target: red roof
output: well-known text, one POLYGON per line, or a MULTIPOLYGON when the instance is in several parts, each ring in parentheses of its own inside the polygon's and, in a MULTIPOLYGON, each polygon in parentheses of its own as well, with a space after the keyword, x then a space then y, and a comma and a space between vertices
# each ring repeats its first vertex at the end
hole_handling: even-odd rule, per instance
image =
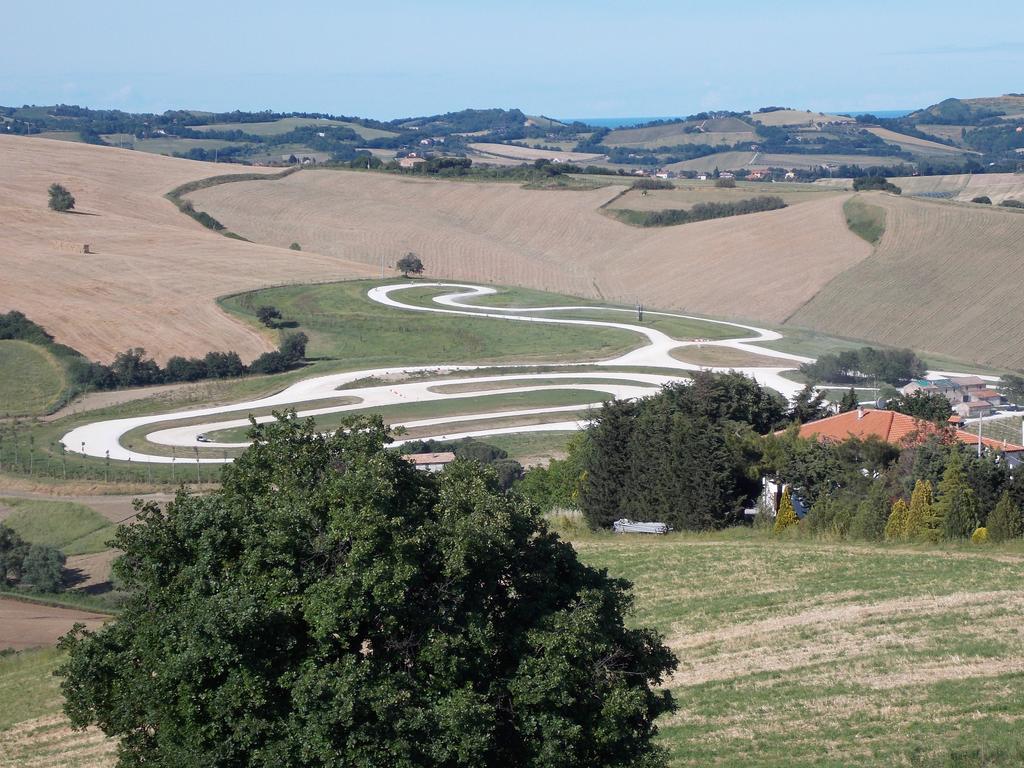
MULTIPOLYGON (((931 422, 920 420, 895 411, 868 409, 861 409, 838 414, 801 425, 798 433, 801 438, 815 437, 820 441, 841 442, 852 437, 863 439, 875 437, 892 444, 900 444, 940 432, 940 428, 931 422)), ((983 437, 982 442, 986 447, 1009 452, 1024 451, 1024 446, 1005 444, 1001 441, 983 437)), ((952 436, 961 442, 970 445, 977 445, 978 436, 962 430, 951 430, 952 436)))

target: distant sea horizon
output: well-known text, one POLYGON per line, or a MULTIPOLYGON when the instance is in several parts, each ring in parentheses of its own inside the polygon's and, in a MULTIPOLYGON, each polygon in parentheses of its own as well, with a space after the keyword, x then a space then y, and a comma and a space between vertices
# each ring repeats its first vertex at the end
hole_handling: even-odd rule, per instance
MULTIPOLYGON (((665 121, 682 120, 685 116, 653 116, 627 117, 555 118, 562 122, 571 123, 577 121, 593 127, 625 128, 657 121, 665 121)), ((881 118, 897 118, 905 116, 915 111, 914 109, 898 109, 894 110, 822 110, 827 114, 836 114, 856 116, 866 114, 872 114, 881 118)))

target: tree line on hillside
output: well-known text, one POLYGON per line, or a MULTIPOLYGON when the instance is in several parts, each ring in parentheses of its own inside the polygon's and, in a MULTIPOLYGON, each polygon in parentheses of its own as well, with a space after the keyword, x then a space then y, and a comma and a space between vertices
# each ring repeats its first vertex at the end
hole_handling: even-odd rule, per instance
POLYGON ((841 383, 860 383, 873 380, 899 386, 925 375, 927 366, 911 349, 879 349, 865 346, 858 349, 820 355, 815 362, 802 364, 799 371, 811 382, 841 383))
POLYGON ((871 175, 867 176, 862 176, 854 179, 853 188, 856 191, 879 190, 889 192, 893 194, 901 194, 901 188, 890 182, 884 176, 871 175))
POLYGON ((781 209, 786 207, 784 200, 777 196, 759 196, 757 197, 731 202, 708 202, 696 203, 689 209, 670 209, 655 211, 628 211, 628 220, 632 223, 645 227, 654 227, 671 226, 707 220, 748 214, 781 209))
POLYGON ((144 349, 137 347, 118 353, 110 365, 91 361, 75 349, 55 342, 51 335, 19 311, 13 310, 0 316, 0 339, 18 339, 44 347, 63 363, 71 383, 69 396, 89 388, 101 390, 156 384, 227 378, 251 374, 269 374, 282 372, 300 366, 304 360, 308 337, 301 331, 285 335, 277 350, 261 354, 246 367, 236 352, 210 352, 201 358, 171 357, 163 367, 147 356, 144 349))

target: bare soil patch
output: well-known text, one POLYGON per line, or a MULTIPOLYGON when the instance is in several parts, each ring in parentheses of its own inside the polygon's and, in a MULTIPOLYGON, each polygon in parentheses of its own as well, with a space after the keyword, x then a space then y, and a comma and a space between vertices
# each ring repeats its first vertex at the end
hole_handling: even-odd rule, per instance
POLYGON ((0 648, 13 648, 17 650, 42 646, 54 645, 61 636, 69 631, 76 622, 84 623, 89 629, 97 629, 112 617, 77 609, 48 606, 0 597, 0 648))

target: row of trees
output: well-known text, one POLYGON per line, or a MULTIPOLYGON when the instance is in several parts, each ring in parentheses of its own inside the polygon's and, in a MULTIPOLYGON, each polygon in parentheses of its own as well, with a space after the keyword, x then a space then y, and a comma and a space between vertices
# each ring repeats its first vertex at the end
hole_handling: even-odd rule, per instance
POLYGON ((859 177, 854 179, 853 185, 854 191, 862 191, 877 190, 889 192, 897 195, 902 193, 901 188, 890 182, 883 176, 872 175, 859 177))
POLYGON ((302 331, 285 335, 277 350, 262 354, 246 366, 236 352, 209 352, 202 358, 171 357, 163 368, 140 347, 132 348, 117 354, 110 365, 93 362, 70 366, 71 377, 78 383, 97 389, 109 389, 212 379, 232 378, 250 374, 269 374, 282 372, 300 365, 304 359, 308 338, 302 331))
POLYGON ((636 221, 640 226, 651 227, 669 226, 707 220, 780 209, 786 207, 784 200, 777 196, 759 196, 751 198, 730 202, 706 202, 694 204, 690 209, 672 209, 644 212, 632 212, 631 221, 636 221))
POLYGON ((896 386, 904 384, 913 379, 923 377, 926 372, 926 364, 910 349, 880 349, 865 346, 859 349, 821 355, 815 362, 802 364, 800 370, 811 382, 844 383, 855 383, 873 380, 887 383, 896 386))
POLYGON ((799 529, 808 533, 871 541, 892 540, 931 541, 963 539, 991 524, 995 530, 994 541, 1020 536, 1023 528, 1020 511, 1024 503, 1024 481, 1015 475, 1001 454, 989 452, 979 456, 944 430, 925 437, 910 434, 902 448, 875 439, 863 440, 851 439, 835 445, 800 439, 793 433, 767 443, 761 463, 762 471, 784 479, 809 510, 799 529))
POLYGON ((210 352, 201 358, 171 357, 163 368, 154 360, 146 356, 145 348, 137 347, 118 353, 110 365, 88 360, 75 349, 56 343, 52 336, 17 310, 0 315, 0 339, 16 339, 30 342, 46 348, 64 362, 71 385, 71 395, 88 388, 104 390, 124 387, 236 377, 248 374, 268 374, 282 372, 300 365, 305 357, 308 338, 302 331, 285 335, 277 350, 262 354, 246 366, 236 352, 210 352))

